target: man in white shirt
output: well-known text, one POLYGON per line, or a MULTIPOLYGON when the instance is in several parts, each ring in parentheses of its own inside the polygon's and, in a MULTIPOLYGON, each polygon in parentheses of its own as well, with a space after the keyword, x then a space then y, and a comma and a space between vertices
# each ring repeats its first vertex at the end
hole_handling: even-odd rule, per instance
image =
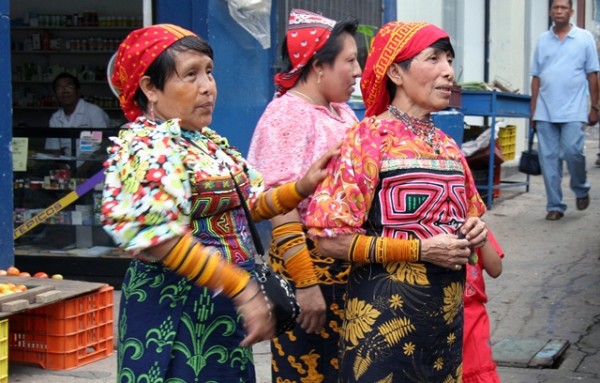
MULTIPOLYGON (((110 120, 108 115, 99 107, 80 98, 80 84, 78 79, 73 75, 66 73, 61 73, 53 81, 53 90, 61 108, 53 114, 49 121, 50 128, 74 128, 78 127, 94 129, 101 129, 110 127, 110 120)), ((48 138, 45 145, 45 149, 56 154, 71 155, 71 140, 67 138, 48 138)))

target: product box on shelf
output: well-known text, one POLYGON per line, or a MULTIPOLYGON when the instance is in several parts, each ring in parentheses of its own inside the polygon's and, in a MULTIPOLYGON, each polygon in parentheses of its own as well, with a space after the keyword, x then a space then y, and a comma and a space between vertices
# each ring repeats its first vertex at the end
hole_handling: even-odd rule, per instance
POLYGON ((8 333, 8 358, 10 362, 36 364, 47 370, 66 370, 78 367, 104 358, 112 354, 114 341, 113 332, 113 296, 114 290, 113 286, 106 285, 97 291, 39 308, 26 311, 9 317, 10 327, 8 333))

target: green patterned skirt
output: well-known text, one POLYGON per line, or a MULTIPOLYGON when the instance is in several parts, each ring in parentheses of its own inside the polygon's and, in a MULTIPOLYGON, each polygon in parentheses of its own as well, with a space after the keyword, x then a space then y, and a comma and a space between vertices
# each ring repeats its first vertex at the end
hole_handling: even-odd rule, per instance
POLYGON ((242 324, 230 300, 222 295, 214 297, 209 289, 198 287, 160 265, 133 260, 128 268, 122 289, 119 324, 118 363, 118 378, 120 383, 155 382, 187 383, 194 382, 228 383, 256 382, 251 348, 243 348, 238 346, 245 335, 242 324))

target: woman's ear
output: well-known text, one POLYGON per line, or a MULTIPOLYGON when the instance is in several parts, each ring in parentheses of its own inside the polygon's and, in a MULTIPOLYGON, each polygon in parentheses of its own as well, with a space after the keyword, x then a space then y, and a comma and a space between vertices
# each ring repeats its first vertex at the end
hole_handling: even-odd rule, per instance
POLYGON ((323 75, 323 64, 317 61, 318 60, 313 60, 312 64, 311 65, 311 70, 314 71, 314 72, 317 77, 317 83, 320 83, 321 79, 323 75))
POLYGON ((389 79, 397 86, 399 86, 403 84, 403 77, 404 73, 399 64, 395 63, 393 63, 388 69, 386 73, 389 79))
POLYGON ((140 79, 139 86, 140 90, 142 91, 150 103, 155 103, 157 100, 157 94, 158 90, 154 84, 151 81, 149 76, 144 76, 140 79))

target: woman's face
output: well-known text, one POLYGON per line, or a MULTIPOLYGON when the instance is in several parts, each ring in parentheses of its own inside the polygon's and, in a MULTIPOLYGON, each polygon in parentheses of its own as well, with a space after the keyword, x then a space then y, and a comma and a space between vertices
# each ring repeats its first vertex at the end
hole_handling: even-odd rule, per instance
POLYGON ((217 89, 213 74, 213 60, 208 56, 192 50, 172 53, 176 64, 176 72, 166 79, 164 90, 156 90, 156 99, 154 103, 154 117, 166 120, 173 118, 181 118, 183 127, 192 130, 199 130, 204 127, 210 125, 217 95, 217 89))
POLYGON ((354 37, 348 33, 343 33, 340 37, 343 41, 341 49, 332 65, 323 65, 322 69, 323 73, 320 84, 318 84, 319 89, 328 102, 347 102, 354 90, 356 79, 361 76, 361 69, 357 60, 358 54, 357 46, 354 37))
POLYGON ((408 70, 399 69, 402 74, 402 86, 398 90, 408 104, 403 110, 408 113, 412 110, 419 110, 426 115, 434 111, 438 111, 447 108, 449 104, 454 77, 454 70, 452 66, 453 60, 451 53, 429 47, 424 50, 414 57, 408 70))

